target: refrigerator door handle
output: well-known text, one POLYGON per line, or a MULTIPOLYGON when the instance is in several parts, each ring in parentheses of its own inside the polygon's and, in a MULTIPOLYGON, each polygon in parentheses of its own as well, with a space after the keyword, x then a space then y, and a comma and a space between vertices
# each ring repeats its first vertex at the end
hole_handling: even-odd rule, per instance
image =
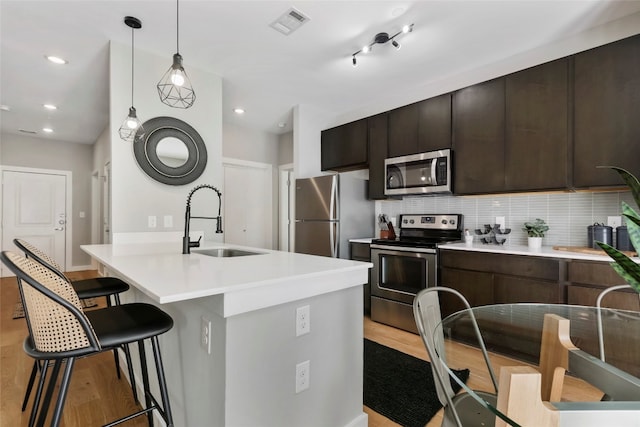
POLYGON ((334 222, 331 227, 330 236, 331 256, 334 258, 338 258, 338 245, 340 240, 339 237, 339 223, 334 222))

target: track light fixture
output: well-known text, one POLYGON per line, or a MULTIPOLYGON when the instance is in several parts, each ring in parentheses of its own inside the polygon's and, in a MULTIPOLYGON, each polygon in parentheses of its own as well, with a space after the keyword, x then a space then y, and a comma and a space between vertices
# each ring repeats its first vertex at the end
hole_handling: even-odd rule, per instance
POLYGON ((370 52, 375 44, 384 44, 390 41, 393 46, 397 49, 401 48, 400 44, 395 38, 402 34, 412 32, 414 24, 412 24, 403 26, 402 30, 398 32, 391 36, 385 32, 376 34, 373 41, 368 45, 365 46, 360 50, 352 54, 352 63, 355 68, 357 65, 357 61, 356 56, 359 54, 366 54, 370 52))
POLYGON ((178 0, 176 0, 176 52, 173 56, 172 64, 157 85, 158 92, 161 102, 171 107, 178 108, 189 108, 194 104, 196 96, 189 78, 186 73, 182 64, 182 57, 179 53, 179 7, 178 0))
POLYGON ((127 116, 119 129, 120 138, 128 142, 133 142, 144 137, 144 130, 141 121, 137 118, 135 106, 133 106, 134 90, 134 30, 142 27, 141 21, 135 17, 127 16, 124 19, 124 23, 131 28, 132 45, 131 62, 131 105, 128 116, 127 116))

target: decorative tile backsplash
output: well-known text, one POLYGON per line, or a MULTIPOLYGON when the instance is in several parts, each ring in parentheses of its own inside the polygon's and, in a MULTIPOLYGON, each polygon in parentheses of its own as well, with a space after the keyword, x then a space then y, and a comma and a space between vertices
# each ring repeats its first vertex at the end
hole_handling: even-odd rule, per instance
POLYGON ((607 216, 620 216, 622 200, 635 208, 635 203, 630 191, 619 192, 534 193, 475 196, 430 196, 406 197, 402 200, 384 201, 377 201, 375 205, 376 215, 384 213, 393 219, 401 214, 462 213, 464 217, 464 227, 473 231, 487 224, 493 225, 497 216, 505 216, 506 226, 512 230, 505 245, 526 245, 527 235, 522 229, 524 222, 541 218, 545 220, 550 228, 543 241, 544 246, 564 245, 569 246, 587 246, 587 227, 597 222, 607 224, 607 216))

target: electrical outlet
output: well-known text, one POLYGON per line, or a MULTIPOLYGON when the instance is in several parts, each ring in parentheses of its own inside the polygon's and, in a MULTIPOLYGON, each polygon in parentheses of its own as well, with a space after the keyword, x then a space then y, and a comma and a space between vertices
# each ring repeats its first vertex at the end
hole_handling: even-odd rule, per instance
POLYGON ((299 393, 309 388, 310 386, 310 362, 311 361, 307 360, 296 365, 296 379, 295 392, 299 393))
POLYGON ((211 339, 212 335, 211 326, 211 321, 207 317, 203 316, 201 318, 200 339, 200 343, 202 348, 207 351, 207 354, 211 354, 211 339))
POLYGON ((496 216, 495 219, 495 225, 498 225, 500 229, 504 231, 506 228, 506 220, 504 216, 496 216))
POLYGON ((296 336, 300 336, 306 334, 310 332, 310 306, 306 305, 296 309, 296 336))
POLYGON ((173 227, 173 219, 172 215, 165 215, 163 219, 163 222, 164 228, 169 228, 173 227))
POLYGON ((621 226, 621 217, 619 216, 608 216, 607 219, 607 225, 610 226, 615 229, 617 227, 621 226))
POLYGON ((156 228, 157 224, 157 217, 153 215, 149 215, 151 216, 148 216, 148 228, 156 228))

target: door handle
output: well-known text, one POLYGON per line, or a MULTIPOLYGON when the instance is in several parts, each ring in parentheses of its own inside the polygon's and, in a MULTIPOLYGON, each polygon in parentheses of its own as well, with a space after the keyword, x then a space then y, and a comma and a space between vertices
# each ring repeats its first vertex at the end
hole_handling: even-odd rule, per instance
POLYGON ((65 229, 62 227, 58 227, 54 228, 54 231, 62 231, 65 229))

